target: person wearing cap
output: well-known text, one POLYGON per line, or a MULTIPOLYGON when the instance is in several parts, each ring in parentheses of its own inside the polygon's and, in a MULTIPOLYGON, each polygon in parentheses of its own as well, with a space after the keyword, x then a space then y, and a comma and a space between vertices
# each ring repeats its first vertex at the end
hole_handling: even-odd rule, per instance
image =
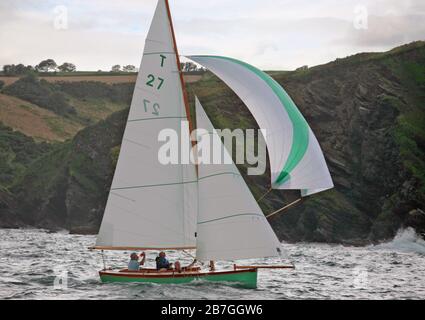
POLYGON ((139 256, 136 254, 138 253, 133 252, 130 256, 130 260, 128 264, 128 270, 131 271, 139 271, 141 265, 142 266, 143 266, 145 262, 145 252, 142 252, 140 255, 141 259, 142 258, 140 262, 139 261, 139 256))

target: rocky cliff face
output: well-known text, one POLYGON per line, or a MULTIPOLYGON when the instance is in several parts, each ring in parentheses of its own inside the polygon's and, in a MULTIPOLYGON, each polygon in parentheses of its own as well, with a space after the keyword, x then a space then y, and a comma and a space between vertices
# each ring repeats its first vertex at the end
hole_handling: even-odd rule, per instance
POLYGON ((25 227, 28 225, 20 217, 17 213, 17 208, 18 204, 14 198, 10 193, 3 189, 0 189, 0 228, 16 228, 25 227))
MULTIPOLYGON (((322 146, 335 183, 335 189, 306 198, 302 203, 271 220, 272 225, 282 239, 289 241, 320 241, 362 244, 392 237, 400 226, 413 226, 420 232, 425 232, 425 150, 425 43, 415 43, 386 53, 376 54, 361 54, 307 70, 285 73, 272 73, 273 77, 282 84, 306 117, 322 146)), ((61 144, 34 162, 11 190, 15 205, 9 210, 27 224, 54 229, 63 228, 82 233, 95 233, 99 227, 128 110, 117 113, 96 125, 82 130, 72 141, 61 144)), ((203 80, 191 85, 217 128, 256 128, 255 122, 237 96, 214 76, 206 75, 203 80)), ((272 191, 261 203, 265 213, 270 212, 297 198, 297 192, 272 191)), ((267 189, 268 176, 245 176, 253 193, 258 197, 267 189)))
POLYGON ((335 183, 335 190, 307 199, 305 204, 283 216, 278 224, 282 233, 290 239, 324 241, 349 241, 376 240, 392 237, 401 225, 414 225, 420 233, 425 231, 423 211, 424 205, 424 147, 425 59, 425 49, 422 42, 399 48, 385 54, 363 54, 322 66, 303 74, 295 74, 279 78, 305 115, 321 143, 335 183))
POLYGON ((120 145, 125 124, 128 109, 114 114, 107 119, 78 133, 73 140, 58 146, 55 150, 40 158, 31 165, 27 172, 11 191, 19 201, 17 211, 20 217, 29 224, 34 226, 56 230, 65 229, 78 233, 95 233, 99 227, 113 173, 116 157, 113 152, 114 148, 120 145))

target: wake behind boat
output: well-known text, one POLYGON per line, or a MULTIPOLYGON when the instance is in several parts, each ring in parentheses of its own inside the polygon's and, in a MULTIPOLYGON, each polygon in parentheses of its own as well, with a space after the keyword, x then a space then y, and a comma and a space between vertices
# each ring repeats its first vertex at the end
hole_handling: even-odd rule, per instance
MULTIPOLYGON (((163 145, 159 138, 163 129, 171 129, 179 135, 179 141, 188 141, 181 151, 188 158, 198 159, 196 144, 188 138, 195 127, 192 123, 189 105, 181 68, 168 1, 159 0, 147 38, 114 176, 96 244, 92 249, 107 250, 183 250, 196 249, 196 259, 198 263, 217 260, 226 261, 283 256, 281 244, 221 140, 198 99, 195 104, 197 139, 199 144, 205 135, 217 142, 226 161, 220 164, 197 161, 197 163, 161 164, 158 159, 158 151, 163 145)), ((318 142, 307 123, 283 88, 265 73, 245 63, 231 58, 208 56, 190 56, 192 60, 206 66, 226 82, 246 104, 262 129, 266 129, 266 141, 270 157, 272 187, 278 189, 300 189, 303 196, 334 187, 318 142)), ((259 268, 290 268, 294 266, 229 266, 228 270, 217 270, 194 266, 178 269, 161 270, 144 268, 135 271, 105 269, 99 272, 102 282, 130 282, 185 283, 198 279, 213 281, 238 282, 250 288, 257 287, 257 273, 259 268)))

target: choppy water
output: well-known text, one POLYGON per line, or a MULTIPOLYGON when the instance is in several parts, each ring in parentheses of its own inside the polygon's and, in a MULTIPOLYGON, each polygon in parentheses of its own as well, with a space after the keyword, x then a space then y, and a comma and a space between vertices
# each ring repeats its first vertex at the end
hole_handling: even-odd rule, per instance
MULTIPOLYGON (((425 241, 417 237, 412 229, 400 231, 393 241, 376 246, 360 247, 352 247, 311 243, 284 244, 288 254, 288 259, 296 265, 296 270, 274 270, 260 271, 258 289, 246 289, 233 285, 205 282, 201 281, 183 285, 127 284, 101 284, 96 271, 102 268, 102 259, 99 252, 89 252, 86 248, 94 243, 94 236, 70 235, 66 233, 50 233, 38 230, 0 230, 0 299, 9 299, 353 299, 425 299, 425 241)), ((127 261, 127 255, 122 252, 108 252, 106 258, 108 266, 123 267, 127 261)), ((270 260, 249 262, 264 263, 281 262, 270 260)), ((172 261, 178 253, 168 253, 172 261)), ((154 258, 154 252, 147 257, 154 258)))

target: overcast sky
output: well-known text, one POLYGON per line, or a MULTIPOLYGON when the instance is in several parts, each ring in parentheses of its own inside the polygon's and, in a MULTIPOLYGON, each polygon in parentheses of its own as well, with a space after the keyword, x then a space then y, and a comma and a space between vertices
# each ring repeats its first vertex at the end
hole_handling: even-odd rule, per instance
MULTIPOLYGON (((304 65, 311 66, 328 62, 336 58, 367 51, 381 51, 416 40, 425 40, 425 0, 201 0, 169 0, 174 21, 180 54, 213 54, 229 56, 243 60, 263 69, 288 70, 304 65)), ((47 58, 54 58, 58 64, 66 61, 75 63, 78 70, 109 70, 113 64, 140 64, 144 41, 156 4, 155 0, 0 0, 0 64, 21 63, 34 65, 47 58), (67 15, 67 27, 61 22, 65 7, 67 15)))

